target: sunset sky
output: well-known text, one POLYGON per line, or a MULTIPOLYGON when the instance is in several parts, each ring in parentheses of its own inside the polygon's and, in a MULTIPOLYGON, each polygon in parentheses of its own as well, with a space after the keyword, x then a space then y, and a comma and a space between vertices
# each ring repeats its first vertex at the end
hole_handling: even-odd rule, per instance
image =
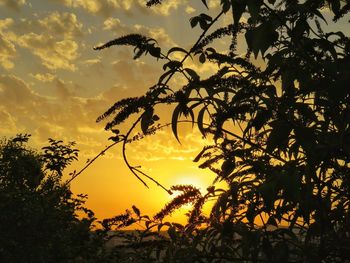
MULTIPOLYGON (((104 123, 95 123, 96 118, 116 101, 122 98, 141 95, 156 82, 162 71, 162 64, 151 58, 142 57, 138 60, 132 60, 132 48, 121 47, 100 51, 93 51, 93 47, 119 36, 131 33, 140 33, 156 39, 165 51, 173 46, 189 47, 199 33, 198 29, 192 30, 188 22, 191 16, 206 11, 200 1, 165 1, 163 5, 150 9, 145 7, 143 0, 0 0, 0 136, 11 137, 18 133, 31 133, 31 147, 39 148, 45 145, 49 137, 66 141, 75 141, 80 151, 79 161, 70 167, 67 171, 78 170, 83 167, 87 160, 92 158, 108 145, 111 133, 104 131, 104 123)), ((150 189, 145 188, 127 169, 121 157, 120 147, 116 147, 100 158, 86 171, 73 181, 71 185, 74 193, 85 193, 89 195, 88 207, 94 211, 100 219, 122 212, 134 204, 150 216, 160 209, 170 198, 165 191, 148 181, 150 189)), ((196 184, 204 190, 214 178, 211 173, 198 169, 192 161, 204 143, 197 131, 193 131, 188 127, 184 127, 180 133, 181 146, 171 134, 170 129, 163 129, 157 135, 128 146, 127 152, 133 165, 141 165, 143 170, 167 187, 176 184, 196 184)), ((192 66, 202 74, 208 74, 213 67, 209 65, 203 67, 195 60, 192 66)), ((214 13, 219 1, 208 1, 214 13)))

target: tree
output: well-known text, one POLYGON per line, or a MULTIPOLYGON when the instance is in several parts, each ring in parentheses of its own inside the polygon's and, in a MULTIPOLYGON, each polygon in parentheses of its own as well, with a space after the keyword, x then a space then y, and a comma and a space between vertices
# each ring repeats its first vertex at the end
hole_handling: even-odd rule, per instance
POLYGON ((64 144, 60 141, 49 139, 50 145, 43 148, 44 152, 40 153, 28 148, 26 144, 30 135, 19 135, 12 139, 3 139, 0 144, 0 262, 107 262, 107 255, 104 248, 104 237, 101 232, 94 232, 95 219, 93 212, 84 207, 86 196, 82 195, 74 197, 67 184, 62 181, 62 170, 78 157, 78 150, 73 148, 75 143, 64 144))
MULTIPOLYGON (((189 20, 192 27, 201 27, 202 33, 190 50, 176 46, 164 53, 155 40, 142 35, 132 34, 120 37, 95 48, 99 50, 113 46, 125 45, 134 47, 135 60, 147 53, 163 63, 164 73, 144 96, 122 99, 110 107, 97 121, 112 118, 106 125, 106 129, 116 133, 111 140, 123 143, 123 155, 130 170, 146 185, 145 179, 153 179, 128 162, 125 152, 126 144, 133 140, 153 133, 165 125, 171 125, 174 136, 178 140, 178 123, 184 121, 193 122, 204 137, 212 138, 212 144, 205 146, 193 161, 200 162, 199 168, 212 170, 216 177, 207 194, 203 196, 192 187, 178 186, 167 191, 179 190, 183 192, 180 198, 176 197, 153 220, 128 213, 127 218, 147 222, 147 231, 156 226, 163 226, 162 218, 184 203, 193 203, 193 210, 189 215, 189 223, 185 226, 167 223, 171 244, 167 247, 166 262, 177 262, 189 257, 191 262, 347 262, 350 257, 350 176, 350 97, 348 85, 350 78, 350 40, 344 29, 337 25, 349 18, 350 0, 253 0, 221 0, 221 10, 215 17, 202 13, 189 20), (184 61, 193 56, 202 63, 215 63, 220 68, 208 78, 203 78, 192 68, 184 66, 184 61), (159 122, 156 105, 174 105, 171 121, 159 122), (137 119, 122 136, 115 128, 132 115, 137 115, 137 119), (176 91, 168 82, 175 75, 183 76, 187 81, 186 85, 176 91), (218 198, 209 217, 202 214, 201 208, 208 198, 218 198), (214 47, 216 41, 230 36, 227 50, 217 51, 214 47), (217 23, 226 16, 232 16, 232 23, 222 26, 217 23), (131 133, 139 126, 143 135, 130 139, 131 133), (215 186, 216 181, 226 181, 227 188, 218 190, 215 186), (237 48, 246 45, 245 55, 238 55, 237 48), (174 53, 184 54, 182 60, 171 59, 174 53), (189 120, 179 119, 182 115, 189 120)), ((149 0, 146 4, 150 7, 164 2, 160 0, 149 0)), ((208 9, 207 0, 201 1, 208 9)))

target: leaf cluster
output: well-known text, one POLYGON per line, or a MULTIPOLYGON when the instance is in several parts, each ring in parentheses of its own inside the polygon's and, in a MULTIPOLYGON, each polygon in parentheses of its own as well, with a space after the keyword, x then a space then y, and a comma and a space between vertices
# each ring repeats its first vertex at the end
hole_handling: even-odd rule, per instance
POLYGON ((49 146, 43 147, 44 153, 29 148, 26 144, 30 135, 21 134, 11 139, 3 139, 0 144, 0 262, 21 262, 108 262, 110 256, 105 249, 105 235, 101 232, 95 230, 95 214, 84 206, 86 195, 74 196, 68 187, 62 181, 62 170, 77 157, 77 150, 71 148, 74 143, 65 144, 61 141, 50 140, 49 146))
MULTIPOLYGON (((182 194, 175 197, 155 218, 162 219, 183 204, 192 203, 195 208, 187 225, 180 227, 169 224, 170 233, 169 258, 179 260, 190 257, 192 261, 203 262, 327 262, 332 258, 339 262, 348 261, 349 249, 349 208, 350 114, 350 92, 348 88, 350 72, 350 39, 345 30, 334 31, 330 25, 349 15, 349 1, 326 1, 222 0, 220 13, 215 17, 202 13, 193 17, 189 22, 192 27, 200 26, 202 33, 189 51, 176 46, 162 57, 164 73, 145 96, 133 100, 133 105, 125 100, 119 101, 128 112, 141 115, 128 132, 139 127, 146 134, 156 112, 155 105, 172 105, 172 115, 169 124, 176 139, 180 142, 178 124, 182 122, 189 122, 211 141, 194 159, 200 168, 213 170, 215 180, 205 196, 190 188, 182 187, 182 194), (204 77, 193 68, 183 66, 186 60, 198 56, 200 63, 214 63, 218 68, 210 77, 204 77), (182 88, 169 87, 169 81, 174 75, 181 76, 188 82, 182 88), (220 51, 216 49, 215 42, 228 36, 232 39, 227 50, 220 51), (209 217, 205 217, 202 212, 203 203, 212 198, 216 200, 209 217), (173 52, 180 52, 184 55, 181 61, 172 60, 169 55, 173 52), (232 21, 222 26, 217 25, 219 20, 230 15, 232 21), (239 45, 247 47, 243 55, 235 54, 239 45), (218 181, 226 182, 226 188, 215 189, 218 181)), ((148 1, 149 7, 163 1, 148 1)), ((106 116, 115 114, 113 109, 106 112, 106 116)), ((124 114, 122 120, 126 120, 130 114, 124 114)), ((207 1, 202 1, 203 5, 208 8, 207 1)), ((107 126, 111 128, 120 121, 107 126)), ((120 118, 121 111, 114 116, 120 118)))

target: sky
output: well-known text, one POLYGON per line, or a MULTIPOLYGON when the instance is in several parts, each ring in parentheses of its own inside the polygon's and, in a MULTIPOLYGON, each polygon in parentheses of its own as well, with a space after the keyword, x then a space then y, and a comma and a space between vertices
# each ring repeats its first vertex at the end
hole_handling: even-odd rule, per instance
MULTIPOLYGON (((132 60, 132 48, 121 47, 100 51, 94 51, 93 47, 120 36, 132 33, 139 33, 156 39, 161 47, 166 50, 173 46, 190 47, 200 32, 190 27, 189 18, 206 10, 200 1, 164 1, 163 5, 152 8, 146 8, 143 0, 0 0, 0 136, 10 137, 20 133, 32 134, 30 146, 39 148, 47 144, 47 138, 61 139, 66 142, 75 141, 80 152, 79 161, 73 164, 65 173, 81 169, 88 160, 92 158, 111 143, 108 139, 112 133, 104 131, 104 123, 96 123, 96 118, 115 102, 123 98, 142 95, 150 87, 156 83, 162 71, 162 64, 151 58, 143 57, 137 60, 132 60)), ((88 194, 87 206, 95 212, 100 219, 118 214, 135 204, 146 214, 153 215, 172 198, 164 191, 148 180, 149 189, 145 188, 128 170, 121 156, 121 149, 117 146, 106 153, 71 183, 72 192, 88 194)), ((172 135, 170 129, 163 129, 154 136, 148 137, 141 141, 128 145, 127 153, 133 165, 140 165, 143 171, 167 187, 176 184, 195 184, 203 190, 210 184, 214 177, 210 172, 198 169, 192 161, 205 143, 198 132, 188 127, 181 127, 180 136, 181 146, 172 135)), ((212 69, 210 65, 203 66, 197 61, 192 61, 192 66, 202 74, 208 74, 212 69)), ((220 1, 208 1, 214 12, 220 1)), ((130 122, 122 126, 122 130, 129 126, 130 122)))

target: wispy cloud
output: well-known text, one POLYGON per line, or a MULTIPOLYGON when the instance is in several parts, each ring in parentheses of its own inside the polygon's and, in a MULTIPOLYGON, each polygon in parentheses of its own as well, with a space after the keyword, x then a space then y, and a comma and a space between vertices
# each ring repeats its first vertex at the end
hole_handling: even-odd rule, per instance
POLYGON ((188 1, 184 0, 170 1, 165 1, 162 5, 155 8, 146 8, 144 0, 110 0, 106 1, 100 0, 50 0, 62 3, 68 7, 75 8, 80 8, 85 10, 90 13, 95 14, 101 15, 107 17, 117 13, 121 11, 128 15, 134 15, 139 12, 146 14, 155 14, 163 16, 168 16, 172 10, 176 10, 182 5, 183 5, 188 1))

